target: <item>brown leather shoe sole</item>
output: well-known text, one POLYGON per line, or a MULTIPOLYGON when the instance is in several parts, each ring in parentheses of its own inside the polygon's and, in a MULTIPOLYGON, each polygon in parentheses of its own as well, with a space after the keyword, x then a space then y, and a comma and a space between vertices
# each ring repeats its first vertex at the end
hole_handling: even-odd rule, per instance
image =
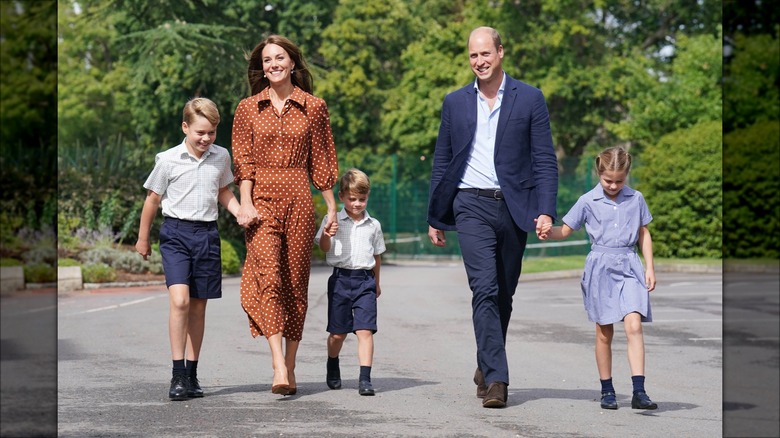
POLYGON ((501 382, 493 382, 488 387, 487 393, 483 401, 483 407, 488 408, 501 408, 505 407, 508 394, 507 385, 501 382))

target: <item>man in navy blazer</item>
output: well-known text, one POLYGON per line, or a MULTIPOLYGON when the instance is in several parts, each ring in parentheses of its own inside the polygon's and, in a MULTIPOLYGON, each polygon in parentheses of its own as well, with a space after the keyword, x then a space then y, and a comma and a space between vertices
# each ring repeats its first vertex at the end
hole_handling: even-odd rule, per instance
POLYGON ((484 407, 497 408, 506 406, 509 377, 505 346, 514 293, 518 283, 528 232, 539 231, 544 224, 552 224, 556 214, 558 170, 545 99, 540 90, 506 75, 502 68, 503 49, 498 31, 481 26, 471 32, 468 43, 470 65, 476 81, 447 95, 443 102, 440 127, 434 155, 428 207, 429 238, 434 245, 441 247, 446 245, 445 230, 456 230, 472 295, 473 322, 477 346, 477 368, 473 379, 484 407))

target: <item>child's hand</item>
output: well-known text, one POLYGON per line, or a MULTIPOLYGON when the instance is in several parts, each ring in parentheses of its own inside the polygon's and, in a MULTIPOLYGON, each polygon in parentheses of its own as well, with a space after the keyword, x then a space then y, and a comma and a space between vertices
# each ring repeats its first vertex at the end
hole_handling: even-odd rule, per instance
POLYGON ((144 260, 148 260, 148 256, 151 256, 151 246, 148 241, 146 241, 138 240, 135 246, 137 252, 142 256, 144 260))
POLYGON ((324 227, 326 228, 322 231, 326 234, 331 237, 335 236, 338 230, 338 223, 339 222, 335 221, 330 224, 331 225, 324 227))
POLYGON ((533 219, 537 226, 536 225, 536 229, 537 237, 541 240, 546 240, 549 236, 552 229, 552 223, 546 222, 539 224, 537 219, 533 219))
POLYGON ((645 276, 646 278, 646 285, 649 293, 655 289, 656 284, 656 280, 655 275, 653 270, 646 270, 645 276))

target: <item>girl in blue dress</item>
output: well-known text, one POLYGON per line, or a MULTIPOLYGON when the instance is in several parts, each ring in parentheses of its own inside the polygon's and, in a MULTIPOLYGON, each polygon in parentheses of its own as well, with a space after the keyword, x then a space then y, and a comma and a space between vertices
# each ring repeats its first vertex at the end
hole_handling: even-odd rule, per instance
POLYGON ((655 288, 656 280, 654 270, 651 235, 647 227, 652 218, 643 195, 626 184, 632 158, 623 148, 613 147, 605 150, 596 157, 595 164, 600 183, 582 196, 562 219, 563 225, 543 228, 540 239, 563 240, 584 225, 593 246, 586 259, 581 285, 584 304, 589 320, 596 323, 596 360, 601 383, 601 408, 617 410, 618 406, 612 380, 612 344, 615 322, 623 321, 627 340, 627 350, 633 385, 632 409, 656 409, 658 405, 649 398, 644 387, 644 369, 645 361, 642 322, 652 322, 649 294, 655 288), (646 265, 646 270, 635 250, 636 245, 640 249, 646 265))

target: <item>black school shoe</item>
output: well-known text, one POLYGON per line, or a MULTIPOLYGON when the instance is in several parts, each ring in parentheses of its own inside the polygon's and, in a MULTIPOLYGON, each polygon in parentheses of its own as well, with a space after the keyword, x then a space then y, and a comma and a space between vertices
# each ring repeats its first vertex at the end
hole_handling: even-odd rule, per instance
POLYGON ((342 385, 340 374, 340 368, 337 366, 332 368, 327 366, 326 381, 327 386, 331 389, 340 389, 342 385))
POLYGON ((188 380, 188 384, 187 395, 188 397, 193 398, 203 397, 204 395, 203 391, 196 376, 191 375, 187 376, 188 380))
POLYGON ((645 409, 652 410, 657 409, 657 404, 652 401, 646 393, 646 392, 639 391, 634 393, 632 399, 632 409, 645 409))
POLYGON ((177 374, 179 373, 173 375, 169 391, 169 399, 175 401, 179 401, 186 400, 188 397, 189 384, 187 376, 184 374, 177 374))
POLYGON ((374 396, 375 392, 372 385, 370 381, 359 381, 359 394, 362 396, 374 396))
POLYGON ((616 394, 613 392, 601 392, 601 409, 609 409, 614 410, 618 409, 618 404, 616 398, 616 394))

